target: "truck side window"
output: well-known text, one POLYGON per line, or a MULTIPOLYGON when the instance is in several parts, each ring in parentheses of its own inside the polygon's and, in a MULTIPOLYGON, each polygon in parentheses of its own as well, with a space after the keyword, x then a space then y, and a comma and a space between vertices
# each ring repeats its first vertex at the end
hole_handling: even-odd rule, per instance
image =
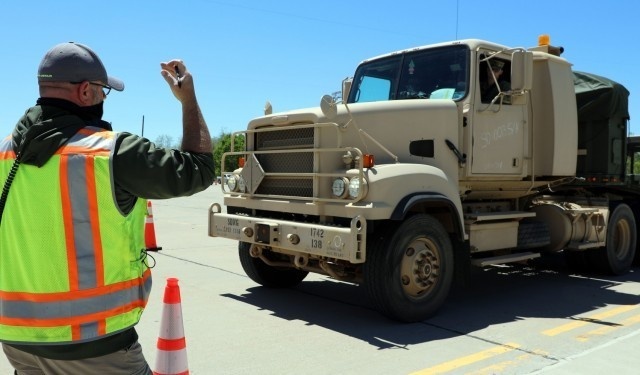
MULTIPOLYGON (((501 59, 493 58, 488 61, 481 61, 479 67, 479 83, 481 94, 481 99, 482 103, 491 103, 500 92, 506 92, 511 89, 510 82, 510 62, 501 59)), ((511 104, 510 96, 505 96, 501 104, 511 104)), ((496 102, 497 102, 501 99, 498 98, 496 102)))

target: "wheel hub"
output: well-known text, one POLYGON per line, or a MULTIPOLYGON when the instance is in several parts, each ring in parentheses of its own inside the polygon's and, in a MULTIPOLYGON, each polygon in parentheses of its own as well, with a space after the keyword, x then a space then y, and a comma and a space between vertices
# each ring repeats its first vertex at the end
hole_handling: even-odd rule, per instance
POLYGON ((431 241, 424 238, 414 240, 407 248, 402 259, 401 270, 401 280, 405 293, 412 297, 420 297, 434 287, 439 277, 439 270, 441 265, 441 261, 438 255, 437 246, 431 241))

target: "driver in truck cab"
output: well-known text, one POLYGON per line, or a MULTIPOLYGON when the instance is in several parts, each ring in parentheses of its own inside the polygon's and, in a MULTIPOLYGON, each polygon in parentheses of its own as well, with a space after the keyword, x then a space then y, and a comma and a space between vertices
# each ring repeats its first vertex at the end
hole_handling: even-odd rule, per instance
MULTIPOLYGON (((487 62, 480 62, 480 79, 481 99, 482 103, 491 103, 497 95, 501 92, 509 91, 511 88, 510 83, 504 76, 504 70, 505 62, 497 59, 492 59, 487 62)), ((510 102, 507 96, 504 102, 508 104, 510 102)))

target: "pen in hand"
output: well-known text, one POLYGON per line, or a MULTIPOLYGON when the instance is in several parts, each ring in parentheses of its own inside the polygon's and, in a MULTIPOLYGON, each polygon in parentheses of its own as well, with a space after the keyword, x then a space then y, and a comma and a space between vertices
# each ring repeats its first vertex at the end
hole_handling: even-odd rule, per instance
POLYGON ((179 71, 178 66, 174 66, 176 67, 174 69, 176 74, 178 85, 178 87, 181 88, 181 80, 182 76, 179 71))

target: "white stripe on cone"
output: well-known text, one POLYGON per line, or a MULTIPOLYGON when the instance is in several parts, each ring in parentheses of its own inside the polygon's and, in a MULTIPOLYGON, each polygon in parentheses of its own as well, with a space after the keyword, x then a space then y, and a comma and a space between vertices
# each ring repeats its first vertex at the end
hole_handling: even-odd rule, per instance
POLYGON ((159 337, 163 339, 171 340, 184 338, 183 320, 182 315, 181 308, 181 304, 169 304, 165 303, 163 307, 161 322, 173 322, 174 324, 166 324, 162 325, 160 329, 159 337), (179 323, 181 324, 175 324, 175 323, 179 323))
POLYGON ((163 358, 160 360, 156 360, 155 370, 152 372, 156 375, 166 375, 189 374, 186 351, 186 348, 178 351, 170 351, 158 350, 158 358, 163 358))

